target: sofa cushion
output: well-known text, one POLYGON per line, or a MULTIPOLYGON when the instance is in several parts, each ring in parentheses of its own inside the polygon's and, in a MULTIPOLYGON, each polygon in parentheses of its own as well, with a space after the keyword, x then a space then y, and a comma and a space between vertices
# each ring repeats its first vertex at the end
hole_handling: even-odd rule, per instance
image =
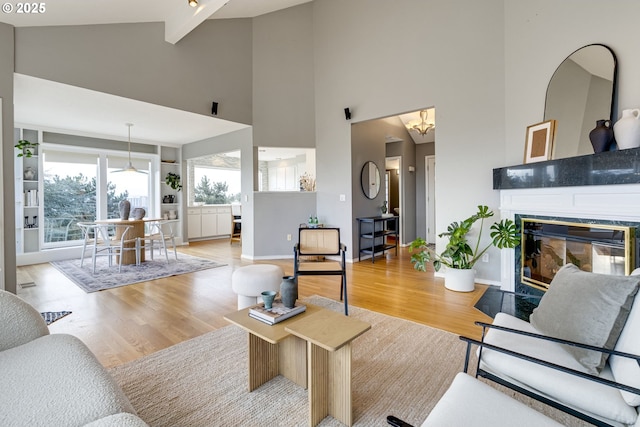
MULTIPOLYGON (((640 316, 640 301, 637 294, 633 305, 624 327, 616 345, 615 350, 636 355, 640 355, 640 316)), ((617 382, 631 386, 636 388, 640 388, 640 367, 636 361, 632 359, 615 356, 611 356, 609 360, 614 377, 617 382)), ((628 404, 634 406, 640 406, 640 395, 635 394, 625 391, 621 391, 623 397, 628 404)), ((637 269, 632 272, 632 276, 640 275, 640 269, 637 269)))
POLYGON ((458 373, 447 391, 438 402, 421 427, 466 426, 516 426, 523 427, 562 426, 560 424, 520 402, 482 382, 464 373, 458 373))
POLYGON ((4 290, 0 290, 0 325, 0 351, 24 344, 42 336, 50 334, 48 328, 42 317, 38 311, 20 298, 13 294, 4 290))
POLYGON ((2 369, 2 391, 0 395, 0 425, 49 426, 81 426, 110 415, 122 412, 136 413, 129 401, 110 375, 85 345, 78 339, 70 335, 60 334, 53 334, 42 337, 23 345, 0 352, 0 369, 2 369))
MULTIPOLYGON (((486 348, 482 350, 481 368, 510 382, 527 388, 552 399, 599 418, 625 424, 633 424, 638 418, 637 410, 626 403, 617 389, 540 365, 486 348)), ((517 336, 512 333, 491 329, 486 336, 485 341, 491 344, 584 372, 585 368, 577 362, 573 356, 566 352, 565 347, 556 343, 523 336, 517 336)), ((529 323, 504 313, 499 313, 492 324, 539 334, 529 323)), ((600 377, 612 380, 613 376, 608 366, 600 372, 600 377)))
MULTIPOLYGON (((613 349, 624 326, 640 283, 640 277, 616 276, 586 272, 571 264, 567 264, 558 271, 551 283, 548 290, 542 298, 539 305, 530 316, 530 322, 540 332, 549 336, 609 349, 613 349)), ((589 373, 596 374, 603 368, 608 356, 603 353, 567 345, 566 350, 570 353, 586 368, 589 373)))

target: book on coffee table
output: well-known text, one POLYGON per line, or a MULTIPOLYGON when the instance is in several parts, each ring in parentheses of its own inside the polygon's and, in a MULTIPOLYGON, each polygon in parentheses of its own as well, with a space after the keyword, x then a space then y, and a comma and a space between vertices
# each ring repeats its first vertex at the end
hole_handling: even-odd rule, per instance
POLYGON ((281 300, 275 300, 272 305, 272 309, 266 309, 262 303, 252 306, 249 310, 249 316, 265 323, 273 325, 303 312, 306 310, 306 306, 296 301, 294 308, 289 308, 285 307, 281 300))

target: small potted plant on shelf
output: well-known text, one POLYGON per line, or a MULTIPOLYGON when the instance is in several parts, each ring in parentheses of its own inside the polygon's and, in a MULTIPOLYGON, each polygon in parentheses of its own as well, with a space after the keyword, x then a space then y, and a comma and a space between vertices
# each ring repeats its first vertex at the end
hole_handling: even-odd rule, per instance
POLYGON ((484 220, 495 215, 487 206, 480 205, 477 212, 470 217, 460 222, 454 222, 449 225, 446 232, 439 234, 439 237, 448 237, 449 240, 443 252, 439 254, 432 249, 423 238, 417 238, 410 245, 411 261, 417 271, 426 271, 426 264, 431 261, 435 270, 439 271, 442 266, 448 267, 445 276, 445 287, 452 290, 463 291, 473 291, 475 275, 473 268, 476 262, 481 259, 487 250, 492 246, 499 248, 515 248, 520 242, 519 233, 514 222, 509 219, 504 219, 491 225, 491 242, 481 248, 481 240, 484 220), (467 240, 467 235, 478 220, 480 220, 480 228, 473 249, 467 240))
POLYGON ((33 143, 27 140, 19 140, 17 144, 14 147, 21 151, 17 155, 17 157, 25 157, 30 158, 35 152, 35 148, 39 145, 38 141, 33 143))
POLYGON ((180 175, 176 174, 172 172, 168 172, 165 178, 165 183, 171 187, 173 189, 179 191, 183 187, 180 183, 180 175))

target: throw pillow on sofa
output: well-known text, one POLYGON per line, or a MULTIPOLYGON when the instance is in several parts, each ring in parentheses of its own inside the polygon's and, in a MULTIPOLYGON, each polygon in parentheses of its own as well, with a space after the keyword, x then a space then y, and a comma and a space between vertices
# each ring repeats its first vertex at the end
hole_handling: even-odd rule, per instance
MULTIPOLYGON (((586 272, 571 264, 567 264, 557 272, 548 289, 530 318, 530 322, 537 330, 546 335, 593 346, 613 349, 625 324, 640 283, 640 277, 618 276, 586 272)), ((566 350, 575 357, 578 362, 586 368, 589 373, 596 374, 604 367, 608 354, 572 346, 565 346, 566 350)))

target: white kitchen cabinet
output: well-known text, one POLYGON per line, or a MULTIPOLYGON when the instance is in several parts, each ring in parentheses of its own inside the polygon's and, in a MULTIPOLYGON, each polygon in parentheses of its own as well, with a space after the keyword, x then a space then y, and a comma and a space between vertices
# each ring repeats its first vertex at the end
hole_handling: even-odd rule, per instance
POLYGON ((224 236, 230 236, 232 227, 231 212, 231 207, 228 205, 209 205, 200 207, 190 207, 187 212, 188 239, 197 239, 224 236))

